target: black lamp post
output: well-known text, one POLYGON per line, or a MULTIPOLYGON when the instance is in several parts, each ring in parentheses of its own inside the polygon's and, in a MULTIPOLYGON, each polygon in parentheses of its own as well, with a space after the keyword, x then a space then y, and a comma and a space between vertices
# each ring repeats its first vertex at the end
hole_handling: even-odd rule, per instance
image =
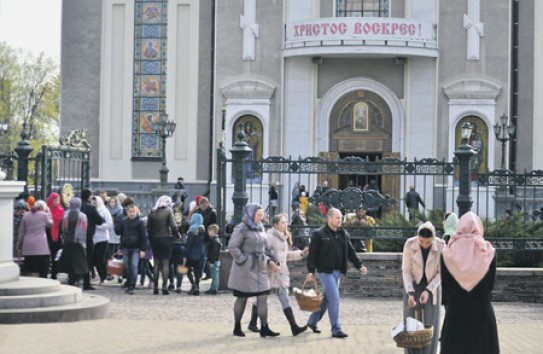
POLYGON ((246 141, 245 143, 244 124, 239 124, 239 131, 237 135, 238 140, 230 151, 232 155, 233 164, 234 192, 232 198, 234 205, 234 214, 233 219, 234 225, 242 221, 241 220, 243 215, 243 210, 248 200, 248 195, 246 191, 246 160, 252 151, 246 141))
POLYGON ((176 123, 168 120, 168 116, 165 112, 160 115, 159 121, 155 123, 154 127, 154 131, 162 140, 162 165, 159 171, 160 175, 160 187, 166 187, 168 182, 168 176, 169 170, 166 163, 166 139, 172 136, 175 131, 176 127, 176 123))
POLYGON ((17 181, 25 181, 24 191, 28 193, 28 188, 27 184, 28 178, 28 158, 30 154, 34 149, 28 140, 30 136, 26 129, 27 124, 26 119, 23 123, 23 129, 20 135, 21 139, 16 145, 15 149, 14 149, 17 154, 17 181))
POLYGON ((506 169, 506 161, 505 163, 506 152, 505 148, 506 142, 512 139, 514 135, 515 131, 515 126, 508 124, 508 118, 504 113, 500 118, 500 124, 496 123, 493 127, 496 139, 502 143, 502 150, 501 169, 506 169))
POLYGON ((470 210, 473 203, 470 193, 470 159, 475 153, 472 148, 468 143, 472 130, 472 125, 468 122, 464 122, 461 127, 461 136, 462 140, 461 144, 454 153, 459 162, 459 193, 456 200, 459 211, 459 216, 461 216, 470 210))

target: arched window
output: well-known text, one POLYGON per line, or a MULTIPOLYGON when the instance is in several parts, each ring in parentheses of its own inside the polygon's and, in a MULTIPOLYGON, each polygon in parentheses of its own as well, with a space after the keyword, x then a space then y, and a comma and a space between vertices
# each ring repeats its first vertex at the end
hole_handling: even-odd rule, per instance
POLYGON ((234 122, 232 134, 233 134, 232 140, 234 143, 238 141, 238 134, 241 128, 245 135, 245 141, 252 150, 252 154, 248 157, 247 168, 247 179, 253 182, 258 182, 262 180, 262 171, 254 171, 252 161, 262 160, 263 156, 263 126, 261 121, 256 116, 250 115, 243 115, 234 122))
POLYGON ((476 180, 479 173, 484 173, 488 171, 488 131, 486 123, 480 118, 476 116, 466 116, 460 120, 456 126, 455 133, 455 147, 461 145, 461 138, 460 129, 464 122, 469 122, 472 126, 472 132, 468 142, 472 147, 475 152, 470 161, 470 165, 472 173, 471 179, 476 180))
POLYGON ((336 0, 336 17, 389 17, 389 0, 336 0))

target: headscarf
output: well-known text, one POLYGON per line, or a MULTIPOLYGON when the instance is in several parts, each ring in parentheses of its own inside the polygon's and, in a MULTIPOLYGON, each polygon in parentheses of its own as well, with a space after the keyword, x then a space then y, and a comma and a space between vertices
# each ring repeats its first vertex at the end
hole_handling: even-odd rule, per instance
POLYGON ((152 211, 156 211, 161 208, 168 207, 170 207, 172 203, 171 197, 170 197, 166 195, 162 195, 164 196, 159 197, 157 201, 152 209, 152 211))
POLYGON ((417 235, 420 235, 420 231, 424 229, 431 231, 433 239, 435 237, 436 233, 434 225, 429 221, 426 222, 420 225, 417 231, 417 235))
POLYGON ((450 213, 445 220, 443 224, 444 230, 444 236, 448 235, 449 236, 453 236, 456 232, 456 230, 458 222, 458 218, 456 214, 454 213, 450 213))
POLYGON ((111 197, 114 198, 116 201, 116 203, 114 208, 111 208, 109 201, 106 206, 112 216, 116 216, 122 214, 123 210, 122 206, 122 202, 120 199, 119 195, 116 196, 118 197, 111 197))
POLYGON ((81 208, 81 199, 77 197, 75 197, 71 199, 69 203, 69 211, 79 213, 79 212, 81 208))
POLYGON ((203 217, 201 214, 197 213, 193 213, 191 217, 191 223, 189 231, 190 232, 194 234, 196 234, 198 230, 199 227, 203 225, 203 217))
POLYGON ((33 196, 29 196, 27 199, 27 201, 29 209, 32 209, 34 206, 35 202, 35 198, 33 196))
POLYGON ((51 235, 52 241, 56 242, 58 241, 59 229, 60 222, 61 222, 65 212, 60 203, 60 195, 58 193, 52 192, 47 199, 47 206, 48 206, 52 216, 53 222, 51 229, 51 235), (53 202, 57 198, 59 199, 59 203, 55 206, 53 202))
POLYGON ((117 205, 119 205, 122 209, 122 205, 124 201, 127 197, 126 194, 121 192, 117 194, 117 201, 118 201, 117 205))
POLYGON ((109 211, 105 205, 103 199, 99 196, 95 196, 96 205, 96 209, 102 218, 106 219, 106 214, 110 213, 109 212, 109 211))
POLYGON ((69 234, 73 233, 73 242, 76 242, 80 244, 86 249, 86 231, 88 226, 87 221, 86 215, 80 212, 82 201, 79 197, 75 197, 70 200, 69 205, 69 212, 65 214, 63 221, 63 227, 65 231, 69 234))
POLYGON ((495 254, 495 249, 488 241, 483 240, 484 230, 483 225, 479 217, 472 212, 468 212, 460 218, 455 235, 450 240, 448 245, 443 249, 443 259, 446 266, 449 271, 463 289, 469 292, 481 281, 486 274, 493 259, 495 254))
POLYGON ((42 200, 39 200, 34 203, 32 209, 31 207, 31 212, 34 213, 38 211, 45 211, 47 207, 47 206, 46 202, 42 200))
POLYGON ((27 203, 22 199, 20 199, 16 201, 14 206, 14 210, 17 211, 23 210, 28 211, 27 203))
POLYGON ((254 203, 250 203, 245 206, 244 212, 244 216, 242 217, 242 221, 246 224, 249 229, 256 231, 263 231, 263 226, 262 222, 256 223, 255 223, 254 219, 255 213, 256 215, 257 210, 262 208, 261 205, 254 203))

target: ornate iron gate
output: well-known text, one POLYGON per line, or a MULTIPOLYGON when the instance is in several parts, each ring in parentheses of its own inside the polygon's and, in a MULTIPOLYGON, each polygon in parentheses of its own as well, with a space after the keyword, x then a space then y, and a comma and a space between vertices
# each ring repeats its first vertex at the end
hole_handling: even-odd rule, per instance
POLYGON ((55 192, 61 194, 65 206, 73 196, 80 195, 82 189, 90 187, 90 156, 91 148, 87 141, 85 130, 74 130, 65 137, 60 138, 60 146, 49 146, 43 145, 41 151, 36 155, 35 178, 35 197, 45 200, 50 193, 55 192))

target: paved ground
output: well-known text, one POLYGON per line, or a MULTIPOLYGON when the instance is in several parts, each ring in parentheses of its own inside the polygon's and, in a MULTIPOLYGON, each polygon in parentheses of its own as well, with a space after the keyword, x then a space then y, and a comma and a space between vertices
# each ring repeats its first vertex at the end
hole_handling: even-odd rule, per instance
MULTIPOLYGON (((242 338, 232 336, 233 323, 232 306, 235 298, 227 291, 216 296, 202 295, 198 297, 190 296, 185 293, 155 296, 150 289, 137 290, 134 296, 127 295, 114 281, 102 286, 96 285, 96 294, 108 297, 111 301, 108 319, 71 323, 0 325, 0 353, 159 353, 360 353, 375 354, 402 353, 390 337, 390 329, 401 320, 401 302, 396 300, 343 298, 341 305, 341 318, 344 330, 350 335, 347 339, 335 339, 330 336, 328 318, 323 319, 320 326, 323 330, 322 334, 305 333, 293 338, 276 297, 270 297, 270 328, 281 333, 281 337, 261 339, 257 334, 246 331, 248 337, 242 338)), ((501 354, 534 354, 543 352, 539 339, 543 330, 543 304, 494 303, 500 336, 501 354)), ((305 322, 309 313, 300 311, 292 297, 293 308, 299 323, 305 322)), ((243 319, 244 329, 249 319, 248 309, 243 319)), ((209 280, 202 285, 203 291, 209 287, 209 280)))

